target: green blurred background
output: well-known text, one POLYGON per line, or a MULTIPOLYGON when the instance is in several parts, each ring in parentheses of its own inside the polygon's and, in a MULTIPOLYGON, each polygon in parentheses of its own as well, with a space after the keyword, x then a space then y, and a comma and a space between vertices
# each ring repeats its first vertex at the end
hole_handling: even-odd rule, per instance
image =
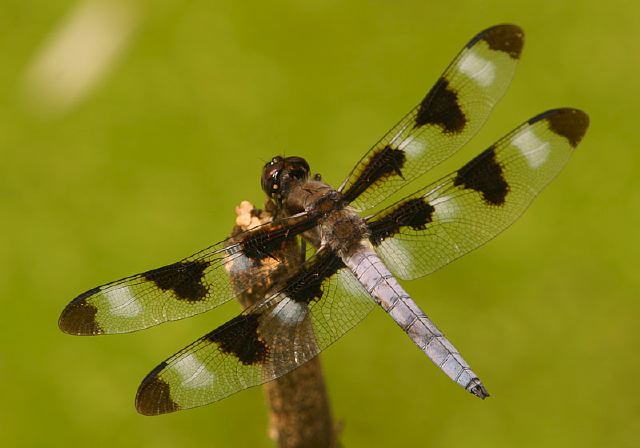
POLYGON ((640 446, 640 395, 634 375, 639 371, 638 180, 638 115, 640 52, 640 5, 631 1, 562 2, 547 0, 514 2, 338 1, 239 2, 227 1, 3 0, 0 16, 0 292, 2 323, 0 331, 1 446, 273 446, 266 435, 267 413, 260 388, 251 389, 208 407, 155 418, 142 417, 135 412, 133 398, 141 378, 161 360, 239 311, 234 302, 205 315, 138 333, 113 337, 73 338, 57 330, 58 313, 78 292, 122 276, 167 264, 225 237, 232 227, 235 205, 244 198, 262 204, 259 176, 263 162, 278 153, 301 155, 336 186, 368 147, 420 99, 464 43, 482 28, 505 21, 520 24, 527 32, 527 45, 513 85, 480 135, 436 173, 452 170, 518 123, 547 108, 572 105, 590 112, 592 128, 567 168, 517 224, 496 241, 430 277, 405 285, 458 347, 485 382, 493 397, 483 402, 458 388, 427 360, 383 312, 377 312, 322 356, 334 413, 344 425, 342 440, 346 446, 621 447, 640 446))

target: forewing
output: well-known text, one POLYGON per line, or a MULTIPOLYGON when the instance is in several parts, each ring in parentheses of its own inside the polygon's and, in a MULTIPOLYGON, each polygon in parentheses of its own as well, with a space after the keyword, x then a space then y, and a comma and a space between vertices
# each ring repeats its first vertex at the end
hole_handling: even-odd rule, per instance
POLYGON ((512 77, 522 49, 524 36, 523 31, 515 25, 498 25, 482 32, 472 39, 456 57, 423 100, 379 141, 358 163, 340 188, 345 198, 359 211, 371 208, 408 183, 449 157, 475 134, 487 119, 490 112, 504 93, 512 77))
POLYGON ((94 288, 76 297, 63 311, 59 320, 59 327, 66 333, 77 335, 92 335, 131 332, 169 321, 185 318, 212 309, 254 286, 256 278, 264 278, 286 268, 287 259, 279 254, 288 241, 296 235, 313 227, 316 221, 305 213, 290 218, 263 225, 221 242, 176 263, 129 277, 94 288), (240 270, 245 274, 230 282, 229 274, 240 270))
POLYGON ((427 275, 490 240, 514 222, 525 210, 540 191, 558 174, 586 132, 589 122, 588 117, 584 112, 573 109, 557 109, 540 114, 522 125, 455 172, 380 212, 368 220, 372 243, 387 266, 399 277, 409 279, 427 275))
POLYGON ((310 360, 363 319, 375 305, 369 295, 337 256, 330 252, 320 251, 286 282, 284 289, 265 300, 247 309, 240 315, 206 335, 156 367, 141 383, 136 399, 136 407, 141 414, 154 415, 201 406, 221 399, 240 390, 272 380, 283 375, 310 360))

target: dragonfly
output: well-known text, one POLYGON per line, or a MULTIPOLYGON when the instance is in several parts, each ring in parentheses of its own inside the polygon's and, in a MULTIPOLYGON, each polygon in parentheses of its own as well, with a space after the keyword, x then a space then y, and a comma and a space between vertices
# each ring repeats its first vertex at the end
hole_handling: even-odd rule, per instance
POLYGON ((307 161, 300 157, 275 156, 262 168, 261 183, 273 218, 249 228, 180 261, 90 289, 69 302, 59 318, 59 329, 73 335, 99 335, 131 332, 202 313, 247 293, 259 293, 259 299, 240 313, 159 364, 140 383, 135 402, 138 413, 156 415, 207 405, 244 389, 273 380, 309 361, 364 319, 374 308, 381 307, 441 371, 465 390, 482 399, 490 396, 485 386, 451 342, 397 281, 424 277, 492 239, 517 220, 542 189, 559 173, 588 130, 588 114, 575 108, 552 109, 530 118, 457 170, 385 207, 403 188, 451 156, 477 133, 510 83, 523 48, 525 34, 517 25, 501 24, 480 32, 465 45, 423 99, 363 156, 337 189, 323 181, 321 175, 312 175, 307 161))

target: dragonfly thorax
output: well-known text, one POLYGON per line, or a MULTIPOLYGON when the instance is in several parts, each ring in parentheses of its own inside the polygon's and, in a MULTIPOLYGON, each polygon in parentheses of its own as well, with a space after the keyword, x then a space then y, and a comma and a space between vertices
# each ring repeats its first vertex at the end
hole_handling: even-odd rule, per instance
POLYGON ((368 232, 365 220, 349 208, 342 208, 331 212, 327 216, 320 220, 320 229, 321 245, 329 248, 342 257, 348 255, 355 247, 359 245, 366 236, 368 232))

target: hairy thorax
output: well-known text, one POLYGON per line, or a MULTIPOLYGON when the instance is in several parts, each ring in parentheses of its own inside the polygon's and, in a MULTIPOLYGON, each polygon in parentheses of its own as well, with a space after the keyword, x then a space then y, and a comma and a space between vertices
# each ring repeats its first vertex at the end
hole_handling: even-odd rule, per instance
POLYGON ((332 187, 321 181, 313 180, 293 185, 283 204, 288 214, 292 215, 303 211, 318 216, 318 228, 305 233, 304 237, 316 247, 325 246, 330 248, 341 256, 345 255, 366 237, 367 228, 365 222, 354 210, 347 206, 341 194, 332 187))
POLYGON ((347 207, 330 212, 324 219, 320 221, 320 233, 323 244, 328 246, 342 257, 348 256, 351 251, 358 247, 366 236, 367 228, 363 219, 356 213, 347 207))

